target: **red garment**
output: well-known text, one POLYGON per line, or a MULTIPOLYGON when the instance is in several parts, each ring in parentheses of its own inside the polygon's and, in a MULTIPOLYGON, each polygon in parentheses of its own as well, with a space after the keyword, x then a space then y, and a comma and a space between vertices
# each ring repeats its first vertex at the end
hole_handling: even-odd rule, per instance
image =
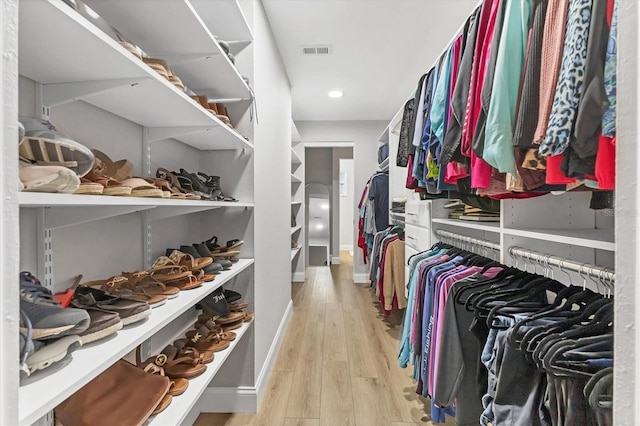
POLYGON ((462 133, 461 148, 462 155, 472 158, 472 170, 474 170, 472 148, 472 141, 476 128, 481 107, 481 95, 492 45, 493 35, 500 3, 501 0, 486 0, 482 7, 476 40, 470 87, 462 133))
POLYGON ((570 184, 576 182, 576 178, 569 178, 562 172, 561 167, 563 160, 564 154, 557 154, 559 155, 551 156, 547 157, 546 170, 546 184, 554 185, 557 184, 570 184))
POLYGON ((445 180, 444 178, 445 183, 451 184, 455 185, 459 179, 465 178, 469 176, 467 166, 457 162, 453 161, 448 163, 447 164, 445 174, 445 180))
POLYGON ((412 189, 414 190, 418 188, 418 183, 417 179, 413 177, 414 154, 409 154, 408 156, 407 173, 407 177, 405 187, 408 189, 412 189))
POLYGON ((363 232, 362 232, 364 228, 364 218, 360 218, 359 220, 358 229, 358 241, 357 243, 358 247, 362 249, 363 253, 363 258, 364 264, 367 264, 368 250, 364 236, 363 232))
POLYGON ((616 138, 612 138, 601 135, 599 139, 598 149, 596 157, 595 174, 600 189, 609 190, 615 190, 615 182, 616 138))
POLYGON ((492 167, 486 162, 481 158, 476 156, 475 152, 471 151, 471 166, 472 170, 471 175, 471 184, 472 188, 489 188, 491 184, 492 167))
MULTIPOLYGON (((379 299, 384 316, 390 316, 390 311, 385 310, 385 301, 383 287, 383 282, 382 278, 385 272, 384 269, 386 257, 386 254, 389 243, 398 239, 398 237, 393 237, 388 240, 384 241, 382 248, 381 246, 382 254, 380 264, 380 269, 378 279, 378 286, 379 299)), ((392 309, 397 309, 397 302, 394 297, 395 307, 392 300, 392 309)))

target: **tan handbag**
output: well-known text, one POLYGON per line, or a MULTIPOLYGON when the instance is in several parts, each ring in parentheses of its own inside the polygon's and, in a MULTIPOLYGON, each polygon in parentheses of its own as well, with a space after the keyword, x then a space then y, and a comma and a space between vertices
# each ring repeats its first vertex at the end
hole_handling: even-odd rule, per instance
POLYGON ((59 404, 55 409, 56 419, 65 426, 85 426, 142 425, 148 418, 169 390, 170 382, 167 377, 148 373, 123 360, 120 360, 114 364, 66 400, 59 404))

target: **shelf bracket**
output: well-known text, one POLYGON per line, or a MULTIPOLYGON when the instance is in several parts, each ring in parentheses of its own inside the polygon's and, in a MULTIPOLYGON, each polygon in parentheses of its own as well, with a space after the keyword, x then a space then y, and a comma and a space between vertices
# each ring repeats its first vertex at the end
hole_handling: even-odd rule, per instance
POLYGON ((54 281, 53 272, 53 245, 52 230, 48 228, 46 222, 47 216, 45 208, 37 208, 36 232, 37 240, 40 244, 37 250, 37 277, 41 280, 41 284, 48 289, 52 289, 54 281))
POLYGON ((171 138, 175 138, 191 134, 210 131, 215 129, 220 126, 190 126, 186 127, 156 127, 148 129, 148 133, 146 138, 149 143, 171 138))
POLYGON ((218 206, 173 206, 169 207, 159 207, 153 210, 148 212, 148 221, 160 220, 182 215, 197 213, 199 212, 217 209, 222 208, 218 206))
POLYGON ((160 55, 170 66, 185 64, 191 62, 203 60, 208 60, 212 58, 221 54, 220 50, 215 52, 208 52, 189 54, 164 55, 160 55))
POLYGON ((94 221, 155 208, 157 206, 85 206, 81 207, 58 207, 54 209, 46 208, 44 221, 45 227, 48 230, 94 221))
POLYGON ((85 98, 89 96, 98 94, 116 88, 128 85, 136 85, 143 81, 151 79, 148 77, 133 78, 80 82, 47 84, 43 85, 42 94, 43 105, 50 107, 67 103, 85 98))

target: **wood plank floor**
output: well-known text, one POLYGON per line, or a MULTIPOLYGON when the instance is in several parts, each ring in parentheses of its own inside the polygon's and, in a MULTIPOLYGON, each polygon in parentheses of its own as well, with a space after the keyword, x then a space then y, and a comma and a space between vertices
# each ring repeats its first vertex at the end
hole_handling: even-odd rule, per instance
POLYGON ((375 296, 366 285, 352 283, 352 258, 348 252, 341 252, 341 265, 308 268, 306 283, 293 283, 292 292, 294 307, 292 318, 258 414, 202 414, 196 422, 196 426, 267 425, 274 426, 403 425, 433 425, 425 411, 428 401, 415 394, 415 385, 411 377, 412 368, 402 369, 397 364, 397 349, 399 342, 401 315, 397 313, 386 319, 380 315, 375 296))

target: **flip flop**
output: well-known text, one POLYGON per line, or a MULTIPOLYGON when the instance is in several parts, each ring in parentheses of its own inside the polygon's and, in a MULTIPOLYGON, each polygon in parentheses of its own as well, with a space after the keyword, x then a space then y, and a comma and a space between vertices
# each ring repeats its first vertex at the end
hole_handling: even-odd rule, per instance
POLYGON ((203 326, 198 329, 190 338, 179 339, 178 341, 184 342, 189 347, 194 347, 200 351, 215 352, 221 351, 229 347, 229 341, 223 340, 220 336, 215 333, 210 331, 207 327, 203 326))
POLYGON ((159 281, 165 283, 189 277, 192 273, 189 268, 183 265, 179 265, 174 262, 167 256, 160 256, 154 263, 149 270, 150 276, 159 281))
POLYGON ((205 323, 196 323, 195 330, 191 330, 186 333, 186 337, 189 338, 193 337, 197 330, 204 326, 212 332, 216 333, 223 340, 232 341, 236 339, 237 335, 232 332, 225 332, 220 325, 216 324, 213 320, 210 320, 205 323))
POLYGON ((160 413, 166 409, 171 403, 173 398, 169 393, 167 393, 158 404, 154 410, 151 414, 152 415, 156 415, 160 413))
POLYGON ((139 360, 139 353, 137 350, 138 366, 146 370, 154 370, 158 368, 163 368, 164 374, 171 379, 178 378, 183 378, 188 379, 196 377, 202 374, 206 371, 207 367, 203 364, 199 358, 194 358, 189 356, 179 355, 179 351, 174 345, 167 345, 160 354, 151 357, 142 363, 139 360))
POLYGON ((136 271, 134 272, 122 272, 122 276, 126 277, 129 281, 130 288, 135 289, 139 288, 146 293, 153 295, 157 294, 165 296, 170 299, 177 297, 181 291, 174 287, 169 287, 160 281, 150 276, 149 272, 145 271, 136 271))
POLYGON ((149 306, 153 308, 164 305, 167 299, 167 296, 159 294, 148 294, 144 289, 135 287, 130 285, 128 278, 121 276, 115 276, 105 280, 96 280, 83 283, 81 285, 85 287, 89 287, 98 289, 112 295, 126 299, 142 302, 146 302, 149 306))

